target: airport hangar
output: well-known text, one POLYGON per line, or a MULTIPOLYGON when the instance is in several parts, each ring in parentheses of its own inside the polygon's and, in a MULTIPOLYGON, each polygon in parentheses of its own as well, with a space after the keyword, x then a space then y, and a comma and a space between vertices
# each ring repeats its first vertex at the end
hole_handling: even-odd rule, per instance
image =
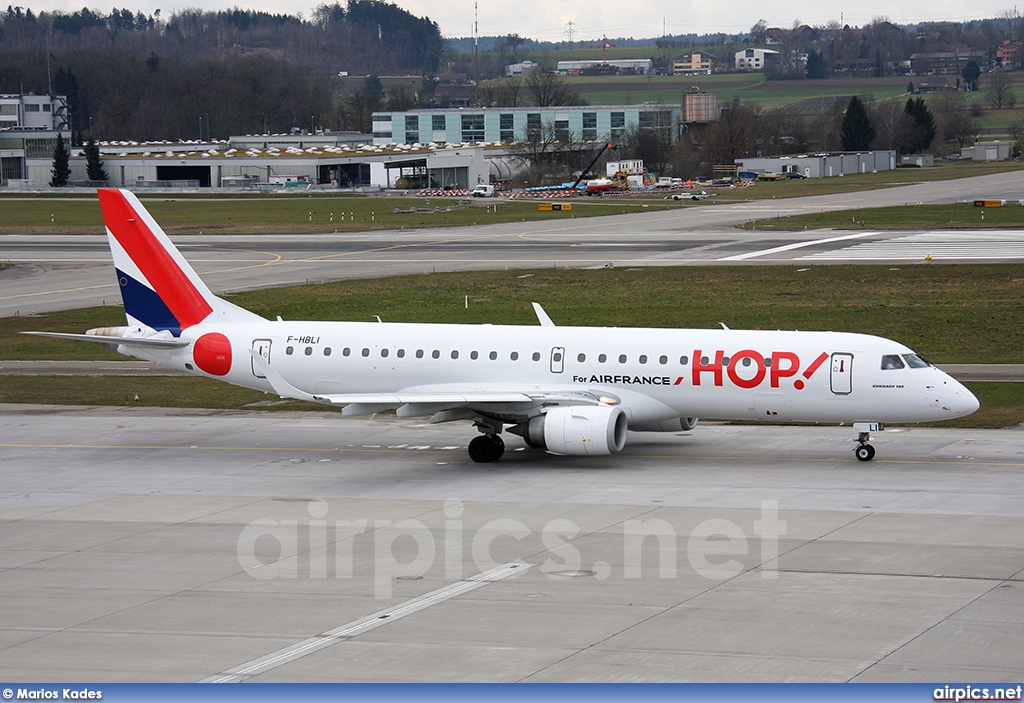
MULTIPOLYGON (((110 179, 104 185, 112 187, 151 188, 165 187, 186 188, 306 187, 313 185, 340 188, 392 188, 404 176, 415 187, 424 186, 466 188, 491 181, 491 174, 508 173, 506 148, 492 144, 450 144, 372 145, 366 135, 318 134, 235 136, 224 142, 176 142, 152 143, 107 142, 100 145, 103 165, 110 179)), ((51 180, 52 146, 47 154, 43 148, 25 154, 25 178, 7 180, 10 187, 40 188, 51 180)), ((98 185, 87 181, 85 157, 76 148, 71 159, 71 182, 75 185, 98 185)), ((56 144, 56 132, 49 135, 56 144)))

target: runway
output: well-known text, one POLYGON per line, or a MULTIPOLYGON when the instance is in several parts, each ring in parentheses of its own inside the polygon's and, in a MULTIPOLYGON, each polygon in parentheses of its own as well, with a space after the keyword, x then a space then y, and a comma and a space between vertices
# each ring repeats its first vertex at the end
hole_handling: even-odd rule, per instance
MULTIPOLYGON (((173 237, 185 256, 216 293, 335 280, 450 271, 520 268, 737 264, 797 264, 840 262, 936 262, 1018 262, 1024 259, 1024 231, 887 232, 877 229, 853 232, 753 232, 735 229, 735 225, 758 218, 849 208, 1000 197, 1010 200, 1024 197, 1020 172, 828 196, 719 204, 602 217, 488 225, 479 227, 312 235, 194 235, 173 237)), ((12 266, 0 272, 0 316, 21 315, 112 303, 119 300, 105 235, 0 235, 0 257, 12 266)))
POLYGON ((341 419, 337 414, 186 411, 149 408, 2 407, 0 521, 0 668, 11 681, 231 681, 1019 681, 1024 655, 1024 493, 1022 432, 909 428, 879 434, 875 462, 854 461, 850 428, 708 425, 680 435, 632 434, 623 454, 586 460, 551 456, 512 443, 503 461, 482 467, 467 460, 468 427, 385 419, 341 419))
MULTIPOLYGON (((891 429, 878 435, 874 462, 855 461, 852 428, 701 424, 689 434, 631 434, 625 452, 605 458, 556 457, 525 447, 513 436, 500 463, 476 465, 465 454, 474 430, 462 423, 430 425, 394 417, 341 418, 340 414, 2 405, 0 419, 0 669, 10 681, 1020 681, 1024 654, 1024 430, 891 429)), ((1021 261, 1024 232, 741 232, 731 225, 771 213, 1020 195, 1020 173, 819 198, 687 208, 675 212, 449 230, 308 236, 175 237, 189 259, 218 292, 310 281, 436 271, 545 266, 807 263, 818 261, 1021 261)), ((103 236, 0 237, 1 256, 15 264, 0 273, 0 316, 112 302, 117 295, 103 236)), ((153 373, 149 365, 101 363, 60 367, 69 373, 153 373)), ((958 368, 958 373, 1019 380, 1018 366, 958 368)), ((32 373, 40 370, 3 362, 3 373, 32 373)))

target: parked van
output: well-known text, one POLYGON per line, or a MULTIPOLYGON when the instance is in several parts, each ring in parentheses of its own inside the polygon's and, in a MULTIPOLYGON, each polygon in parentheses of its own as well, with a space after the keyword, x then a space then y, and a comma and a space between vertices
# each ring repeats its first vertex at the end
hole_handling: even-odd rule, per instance
POLYGON ((478 184, 471 193, 473 197, 494 197, 495 193, 495 189, 493 185, 489 184, 478 184))

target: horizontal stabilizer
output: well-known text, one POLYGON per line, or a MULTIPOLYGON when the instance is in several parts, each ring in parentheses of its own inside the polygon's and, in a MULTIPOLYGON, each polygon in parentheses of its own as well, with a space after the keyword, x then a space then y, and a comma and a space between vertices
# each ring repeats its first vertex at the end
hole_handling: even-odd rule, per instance
POLYGON ((174 348, 188 346, 190 340, 184 339, 138 338, 118 336, 80 334, 49 332, 27 331, 20 333, 28 335, 92 342, 107 345, 119 345, 164 348, 174 348))

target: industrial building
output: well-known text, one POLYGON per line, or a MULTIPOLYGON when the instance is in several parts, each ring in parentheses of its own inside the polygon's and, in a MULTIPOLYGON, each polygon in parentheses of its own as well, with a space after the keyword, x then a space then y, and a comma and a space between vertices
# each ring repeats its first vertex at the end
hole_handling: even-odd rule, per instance
POLYGON ((562 74, 579 74, 607 66, 614 69, 620 73, 631 73, 645 75, 653 73, 653 59, 619 59, 617 60, 591 60, 557 61, 557 71, 562 74))
POLYGON ((678 125, 684 121, 681 105, 647 104, 622 106, 571 106, 549 107, 457 108, 373 113, 373 142, 377 145, 396 144, 497 143, 507 144, 530 139, 528 135, 552 128, 558 138, 588 141, 604 140, 617 141, 624 137, 628 129, 645 128, 664 130, 665 135, 674 140, 678 133, 678 125))
MULTIPOLYGON (((0 185, 18 185, 28 178, 28 159, 44 158, 51 164, 59 133, 65 140, 70 139, 70 118, 68 114, 66 97, 61 95, 5 95, 0 95, 0 185)), ((50 178, 47 172, 46 182, 50 178)))
MULTIPOLYGON (((394 187, 405 177, 406 187, 471 188, 476 184, 489 182, 492 169, 491 161, 505 156, 505 149, 468 145, 427 146, 409 147, 404 145, 376 146, 363 134, 364 143, 348 145, 329 135, 302 135, 301 141, 282 147, 273 145, 275 141, 299 139, 296 135, 260 135, 234 138, 226 142, 204 143, 195 142, 155 143, 100 142, 102 162, 109 178, 103 185, 135 188, 264 188, 273 189, 323 187, 376 189, 394 187)), ((53 161, 53 145, 48 142, 32 146, 21 160, 24 165, 18 176, 4 180, 7 187, 44 188, 50 180, 53 161)), ((86 180, 86 160, 79 149, 73 149, 71 161, 71 185, 101 185, 86 180)))
POLYGON ((835 177, 895 169, 897 165, 895 150, 883 150, 881 151, 828 153, 765 158, 744 158, 735 160, 739 173, 763 174, 767 173, 780 174, 796 173, 807 178, 835 177))

